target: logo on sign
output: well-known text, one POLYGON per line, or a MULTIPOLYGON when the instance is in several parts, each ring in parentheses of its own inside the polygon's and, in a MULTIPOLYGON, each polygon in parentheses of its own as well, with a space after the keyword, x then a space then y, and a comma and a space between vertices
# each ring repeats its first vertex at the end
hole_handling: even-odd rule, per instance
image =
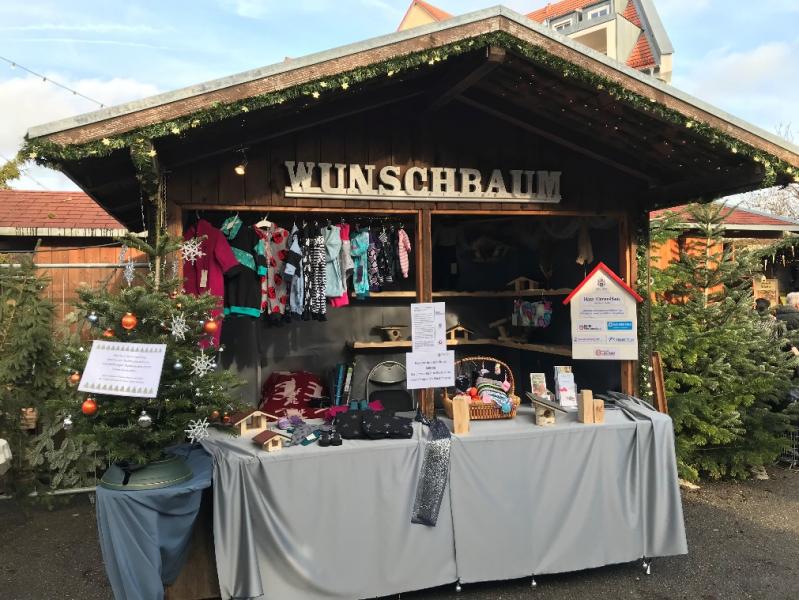
POLYGON ((599 332, 604 331, 600 325, 593 323, 579 323, 577 329, 581 332, 599 332))
POLYGON ((636 343, 637 339, 633 336, 627 335, 629 336, 620 336, 617 335, 613 336, 608 336, 608 343, 629 344, 636 343))
POLYGON ((632 321, 607 321, 607 327, 609 331, 632 331, 633 327, 632 321))
POLYGON ((596 348, 594 354, 599 358, 612 358, 617 356, 617 351, 610 349, 602 349, 596 348))
POLYGON ((606 279, 603 277, 599 277, 597 281, 597 287, 601 289, 605 288, 607 285, 606 279))

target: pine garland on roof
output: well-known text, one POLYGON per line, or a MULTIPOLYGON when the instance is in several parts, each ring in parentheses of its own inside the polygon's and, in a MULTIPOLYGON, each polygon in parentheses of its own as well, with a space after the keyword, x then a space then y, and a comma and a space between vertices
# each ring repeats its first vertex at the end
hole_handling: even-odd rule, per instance
POLYGON ((191 114, 84 144, 62 145, 44 138, 28 139, 20 152, 21 158, 56 168, 62 163, 109 155, 116 150, 130 148, 136 162, 136 152, 158 138, 183 135, 188 131, 250 112, 304 99, 311 102, 380 78, 388 78, 425 67, 488 46, 498 46, 522 55, 535 64, 608 94, 617 101, 677 126, 684 127, 714 146, 761 164, 765 173, 762 188, 799 180, 799 170, 774 155, 756 148, 706 123, 690 118, 652 98, 647 98, 610 79, 549 53, 542 47, 522 41, 505 32, 491 32, 433 49, 416 52, 288 88, 226 103, 215 103, 191 114))

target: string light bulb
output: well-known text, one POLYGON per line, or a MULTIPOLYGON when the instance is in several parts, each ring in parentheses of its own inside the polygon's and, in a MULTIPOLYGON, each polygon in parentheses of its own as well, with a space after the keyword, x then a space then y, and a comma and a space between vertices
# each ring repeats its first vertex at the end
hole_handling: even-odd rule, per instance
POLYGON ((235 173, 240 176, 244 176, 246 173, 246 169, 248 162, 245 149, 240 149, 241 158, 234 168, 235 173))

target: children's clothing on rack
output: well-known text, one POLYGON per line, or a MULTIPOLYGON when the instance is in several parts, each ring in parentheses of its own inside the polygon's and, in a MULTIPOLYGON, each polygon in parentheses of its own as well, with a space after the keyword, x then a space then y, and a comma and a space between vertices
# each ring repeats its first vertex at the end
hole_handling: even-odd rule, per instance
POLYGON ((227 239, 237 261, 243 268, 242 272, 231 278, 226 278, 225 288, 224 314, 229 315, 259 317, 261 313, 261 280, 267 273, 267 264, 263 242, 251 227, 244 227, 240 218, 236 215, 225 220, 222 226, 221 231, 227 239))
POLYGON ((325 297, 335 299, 341 297, 345 290, 341 268, 340 257, 342 245, 341 234, 339 228, 329 225, 323 230, 325 249, 325 258, 326 262, 325 267, 326 276, 325 297))
POLYGON ((255 228, 257 234, 263 242, 266 251, 267 273, 262 282, 262 310, 271 322, 279 322, 288 310, 288 288, 283 275, 285 262, 288 256, 288 247, 290 235, 288 231, 276 225, 265 229, 255 228))
MULTIPOLYGON (((226 238, 221 231, 213 226, 207 220, 201 219, 196 224, 188 227, 184 232, 184 240, 189 240, 197 237, 204 238, 200 245, 203 256, 198 257, 194 262, 184 261, 183 267, 184 281, 183 287, 188 294, 199 295, 207 292, 219 298, 219 308, 210 312, 213 317, 217 317, 222 313, 225 290, 225 276, 232 278, 241 272, 242 268, 236 258, 226 238)), ((214 346, 218 347, 221 332, 221 328, 217 328, 214 337, 214 346)))
POLYGON ((351 255, 350 224, 342 222, 338 227, 342 244, 339 256, 340 269, 343 292, 338 298, 332 298, 330 302, 331 306, 336 307, 341 307, 349 304, 348 278, 354 269, 353 259, 351 255))
POLYGON ((368 297, 370 292, 368 258, 368 253, 370 244, 369 237, 369 229, 367 228, 357 232, 351 240, 351 254, 354 266, 353 275, 353 288, 356 295, 359 299, 364 299, 368 297))
POLYGON ((409 254, 412 250, 410 239, 404 228, 400 228, 397 234, 397 242, 399 266, 402 273, 403 278, 408 278, 409 274, 409 254))
POLYGON ((304 276, 305 282, 303 319, 326 320, 326 298, 325 294, 326 280, 326 261, 325 240, 318 228, 314 228, 305 239, 303 250, 304 276))

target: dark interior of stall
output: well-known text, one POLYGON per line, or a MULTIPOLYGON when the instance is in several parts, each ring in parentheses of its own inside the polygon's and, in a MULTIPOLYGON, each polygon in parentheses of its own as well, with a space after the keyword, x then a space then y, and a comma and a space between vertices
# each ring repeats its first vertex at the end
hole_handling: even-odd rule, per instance
MULTIPOLYGON (((570 308, 562 304, 567 295, 600 261, 619 272, 619 220, 609 217, 454 215, 433 215, 432 226, 432 256, 433 302, 446 301, 447 328, 464 327, 470 343, 454 345, 456 360, 468 356, 489 356, 509 364, 516 379, 516 392, 524 401, 531 372, 545 373, 550 390, 554 383, 553 369, 557 365, 573 365, 577 387, 601 392, 621 389, 621 374, 618 362, 574 361, 570 358, 570 308), (495 343, 503 335, 511 347, 495 343), (516 284, 526 289, 517 293, 516 284)), ((407 278, 399 277, 365 299, 350 298, 348 306, 327 309, 326 321, 295 319, 274 321, 230 316, 223 323, 221 365, 236 369, 246 383, 241 388, 242 400, 256 405, 262 383, 274 372, 314 372, 327 382, 329 373, 342 363, 353 364, 352 398, 365 398, 367 378, 375 365, 385 361, 405 362, 406 348, 386 343, 386 328, 396 328, 405 341, 410 338, 410 304, 416 301, 418 235, 416 229, 416 213, 396 214, 304 211, 300 208, 293 212, 184 210, 184 229, 201 217, 219 228, 227 217, 237 214, 246 226, 266 218, 289 232, 294 226, 312 231, 347 222, 352 232, 365 228, 385 230, 404 228, 412 243, 407 278)))

